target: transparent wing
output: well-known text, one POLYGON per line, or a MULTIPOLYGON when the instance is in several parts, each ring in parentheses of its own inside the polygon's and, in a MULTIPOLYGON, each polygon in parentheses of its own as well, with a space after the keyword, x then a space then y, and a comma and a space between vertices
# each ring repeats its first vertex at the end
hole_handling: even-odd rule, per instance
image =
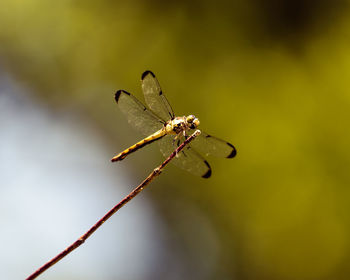
MULTIPOLYGON (((195 175, 200 176, 204 178, 209 178, 211 175, 211 168, 207 161, 197 152, 188 144, 171 162, 180 168, 185 170, 195 175)), ((167 135, 158 141, 160 149, 164 156, 167 157, 183 142, 178 140, 174 141, 174 135, 167 135)))
POLYGON ((147 136, 153 133, 162 128, 165 123, 161 120, 153 113, 149 110, 139 101, 135 97, 129 93, 123 90, 118 90, 115 95, 115 99, 118 105, 121 110, 126 116, 129 123, 142 133, 147 136))
POLYGON ((232 158, 236 155, 236 151, 235 147, 231 144, 225 141, 210 135, 202 131, 202 133, 191 142, 191 146, 202 153, 206 155, 211 155, 219 157, 232 158))
POLYGON ((154 74, 150 71, 145 71, 142 75, 141 79, 142 83, 142 88, 144 95, 146 103, 149 107, 154 113, 165 121, 175 118, 174 113, 168 101, 164 95, 158 82, 154 74))

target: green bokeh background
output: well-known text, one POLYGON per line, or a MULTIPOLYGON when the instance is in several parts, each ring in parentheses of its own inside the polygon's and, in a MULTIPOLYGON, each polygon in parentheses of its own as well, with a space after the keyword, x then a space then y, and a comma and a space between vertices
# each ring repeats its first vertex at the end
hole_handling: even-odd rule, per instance
MULTIPOLYGON (((170 165, 148 190, 156 209, 162 216, 184 261, 184 274, 191 280, 205 270, 205 279, 313 279, 322 280, 349 279, 350 193, 349 189, 350 135, 348 126, 350 118, 350 1, 229 0, 207 1, 83 1, 3 0, 0 12, 0 56, 2 67, 12 75, 53 110, 73 110, 96 126, 105 139, 107 148, 116 152, 140 139, 141 135, 133 131, 117 108, 112 96, 117 89, 125 89, 141 99, 140 74, 148 69, 155 73, 175 111, 179 115, 193 113, 201 120, 201 126, 205 131, 232 142, 239 150, 234 160, 209 159, 214 171, 210 180, 199 179, 170 165)), ((154 168, 147 161, 157 164, 162 160, 155 144, 124 162, 130 169, 129 175, 141 179, 154 168)))

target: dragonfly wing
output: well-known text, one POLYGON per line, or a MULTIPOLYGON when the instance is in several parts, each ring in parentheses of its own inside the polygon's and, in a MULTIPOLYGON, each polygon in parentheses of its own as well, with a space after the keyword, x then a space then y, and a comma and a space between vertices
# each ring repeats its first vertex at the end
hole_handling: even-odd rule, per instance
MULTIPOLYGON (((209 178, 211 175, 211 168, 207 161, 194 149, 188 144, 171 162, 180 168, 185 170, 195 175, 200 176, 204 178, 209 178)), ((164 156, 167 157, 177 148, 182 141, 176 140, 178 141, 174 142, 174 137, 171 135, 167 135, 159 140, 160 149, 164 156)))
POLYGON ((152 134, 158 130, 161 129, 164 124, 164 122, 160 119, 153 113, 149 110, 138 100, 131 94, 123 90, 118 90, 115 95, 115 99, 122 112, 126 115, 129 123, 142 133, 147 136, 152 134))
POLYGON ((168 101, 164 95, 162 91, 158 81, 155 76, 151 71, 145 71, 142 75, 141 79, 142 83, 142 88, 144 95, 146 103, 153 112, 165 121, 175 118, 174 113, 168 101))
POLYGON ((219 157, 232 158, 237 154, 235 147, 231 144, 225 141, 210 135, 204 132, 203 132, 191 142, 191 146, 193 147, 202 153, 206 155, 211 155, 219 157))

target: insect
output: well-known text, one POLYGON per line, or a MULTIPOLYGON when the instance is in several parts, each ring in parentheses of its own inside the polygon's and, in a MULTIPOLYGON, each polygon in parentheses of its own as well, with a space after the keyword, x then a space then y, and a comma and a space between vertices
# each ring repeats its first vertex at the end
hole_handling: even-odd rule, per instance
MULTIPOLYGON (((111 162, 123 160, 127 156, 145 146, 156 141, 159 143, 161 151, 166 158, 199 126, 200 122, 194 115, 176 117, 168 101, 162 91, 159 83, 154 74, 150 71, 145 71, 141 77, 142 88, 146 102, 149 108, 147 108, 137 99, 131 94, 123 90, 118 90, 115 95, 115 99, 122 112, 126 115, 128 122, 147 137, 128 148, 112 158, 111 162)), ((236 154, 236 149, 232 144, 203 132, 195 139, 171 161, 177 166, 194 174, 208 179, 211 175, 211 168, 209 164, 205 159, 197 150, 207 155, 211 155, 220 157, 233 158, 236 154)))

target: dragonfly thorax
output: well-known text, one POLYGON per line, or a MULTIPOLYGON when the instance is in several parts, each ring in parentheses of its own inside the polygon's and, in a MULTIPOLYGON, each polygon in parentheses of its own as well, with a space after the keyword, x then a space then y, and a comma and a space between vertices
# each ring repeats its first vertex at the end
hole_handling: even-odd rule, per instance
POLYGON ((178 134, 183 133, 185 134, 188 130, 197 128, 198 127, 200 123, 198 119, 193 115, 188 115, 190 116, 177 117, 167 122, 165 128, 168 134, 178 134))

